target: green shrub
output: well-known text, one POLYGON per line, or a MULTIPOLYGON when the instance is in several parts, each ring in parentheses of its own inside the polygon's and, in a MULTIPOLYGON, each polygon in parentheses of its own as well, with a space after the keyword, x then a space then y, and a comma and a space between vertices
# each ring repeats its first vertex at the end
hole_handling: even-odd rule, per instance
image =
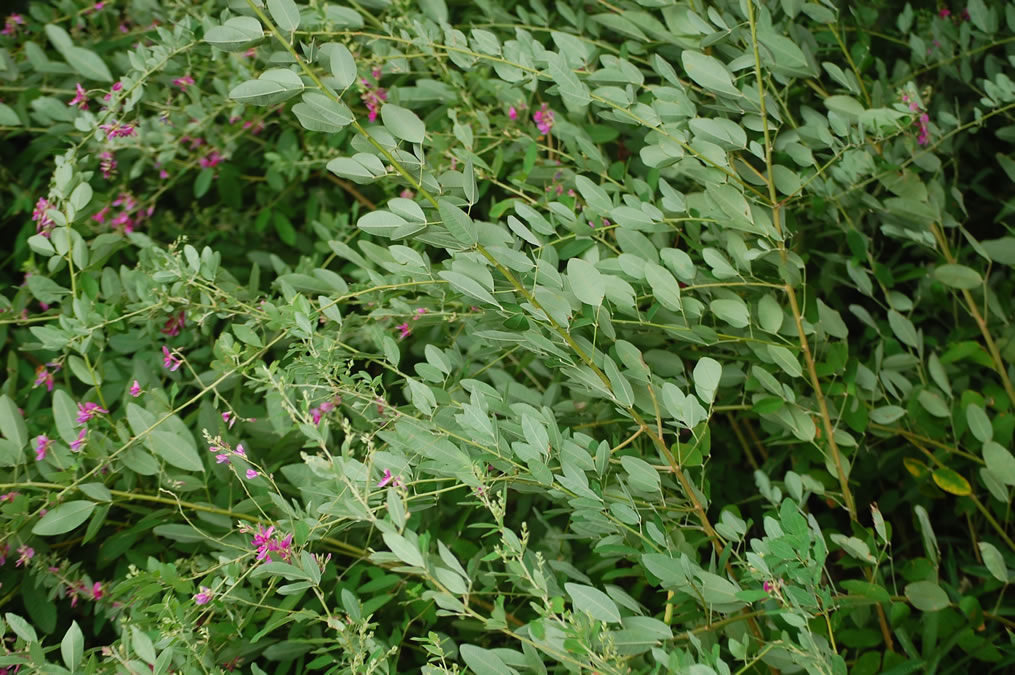
POLYGON ((893 3, 625 0, 580 3, 236 0, 87 2, 57 0, 11 14, 0 37, 0 143, 6 231, 0 323, 6 370, 0 392, 0 604, 6 630, 0 672, 415 672, 946 673, 1011 669, 1015 605, 1004 598, 1012 572, 1013 286, 1015 239, 1008 231, 1015 160, 1002 152, 1015 137, 1015 2, 918 9, 893 3))

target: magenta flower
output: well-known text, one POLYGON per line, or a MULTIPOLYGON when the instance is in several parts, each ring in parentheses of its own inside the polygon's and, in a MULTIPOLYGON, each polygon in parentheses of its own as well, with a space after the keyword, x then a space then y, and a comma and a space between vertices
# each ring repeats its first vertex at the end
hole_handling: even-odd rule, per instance
POLYGON ((182 361, 175 357, 165 345, 162 349, 164 356, 163 363, 164 361, 164 367, 172 371, 177 371, 182 364, 182 361))
POLYGON ((403 339, 411 335, 411 330, 409 326, 408 322, 404 322, 396 328, 400 331, 400 339, 403 339))
POLYGON ((946 7, 942 7, 939 11, 938 13, 941 18, 946 18, 950 16, 951 15, 951 11, 947 8, 946 7))
POLYGON ((401 487, 402 484, 399 478, 391 473, 390 469, 384 469, 382 480, 376 485, 379 487, 386 487, 389 483, 393 487, 401 487))
POLYGON ((171 336, 175 336, 179 335, 180 331, 185 325, 185 311, 181 310, 178 314, 171 315, 161 330, 162 333, 171 336))
POLYGON ((325 415, 336 408, 341 402, 341 398, 337 397, 332 401, 327 401, 323 402, 318 406, 310 409, 313 421, 315 425, 319 425, 322 418, 325 415))
POLYGON ((52 375, 45 366, 39 366, 36 370, 36 377, 32 387, 34 388, 44 384, 46 385, 47 391, 52 392, 54 387, 54 379, 52 375))
POLYGON ((54 223, 46 212, 52 206, 47 199, 40 197, 37 202, 33 211, 32 220, 36 222, 37 233, 42 235, 48 237, 54 223))
POLYGON ((68 105, 72 107, 76 106, 83 110, 88 110, 88 104, 87 93, 80 83, 76 83, 76 93, 72 100, 68 102, 68 105))
POLYGON ((515 107, 511 106, 508 111, 509 120, 516 121, 518 117, 518 113, 515 107))
POLYGON ((0 35, 13 35, 17 34, 19 25, 23 25, 25 22, 23 17, 19 14, 11 14, 6 18, 4 28, 0 31, 0 35))
POLYGON ((94 403, 90 402, 82 403, 78 403, 78 414, 76 419, 79 424, 84 424, 91 420, 95 415, 108 413, 109 411, 94 403))
POLYGON ((188 74, 178 78, 174 79, 173 84, 177 86, 182 90, 185 90, 188 86, 193 85, 195 81, 192 76, 188 74))
POLYGON ((234 452, 238 455, 245 457, 246 457, 246 452, 241 442, 240 444, 238 444, 234 452))
POLYGON ((23 545, 17 549, 19 557, 16 563, 16 567, 20 567, 24 564, 27 565, 28 561, 34 557, 35 553, 34 549, 25 545, 23 545))
POLYGON ((0 496, 0 503, 6 502, 10 501, 11 502, 20 494, 16 492, 8 492, 0 496))
POLYGON ((101 224, 104 223, 110 212, 110 207, 105 205, 102 209, 92 216, 93 220, 101 224))
POLYGON ((35 440, 36 461, 40 461, 44 460, 49 449, 53 441, 45 435, 39 435, 35 440))
POLYGON ((273 562, 272 556, 273 554, 282 560, 288 560, 292 552, 291 549, 292 534, 287 535, 283 539, 273 536, 275 527, 271 526, 265 529, 258 524, 258 532, 253 536, 252 544, 257 550, 256 560, 273 562))
POLYGON ((554 123, 554 112, 548 108, 548 104, 543 103, 539 110, 535 111, 532 118, 541 134, 549 134, 554 123))
POLYGON ((200 592, 194 595, 193 597, 195 604, 200 605, 208 604, 212 599, 213 595, 210 588, 202 586, 200 588, 200 592))
POLYGON ((104 593, 101 582, 94 582, 94 583, 91 589, 92 600, 96 601, 100 599, 104 596, 104 593))
POLYGON ((416 309, 412 320, 415 321, 419 319, 429 311, 425 308, 421 307, 416 309))
POLYGON ((218 151, 213 149, 208 155, 199 159, 199 165, 203 168, 212 168, 216 166, 224 160, 224 158, 218 151))
POLYGON ((106 135, 107 139, 123 137, 128 137, 136 135, 136 130, 132 125, 124 124, 118 122, 114 122, 111 124, 105 124, 98 126, 106 135))
POLYGON ((79 452, 82 448, 86 441, 87 433, 87 428, 82 428, 79 432, 79 434, 76 440, 70 443, 70 449, 74 452, 79 452))
POLYGON ((259 474, 259 472, 253 469, 248 469, 245 474, 247 479, 251 479, 256 478, 259 474))
POLYGON ((143 391, 138 381, 135 379, 132 385, 129 390, 130 395, 135 398, 139 397, 143 391))
POLYGON ((216 455, 216 462, 219 464, 225 463, 229 460, 229 455, 225 453, 221 453, 216 455))
POLYGON ((114 176, 117 167, 117 163, 112 152, 107 150, 99 153, 100 163, 100 169, 104 179, 109 180, 114 176))

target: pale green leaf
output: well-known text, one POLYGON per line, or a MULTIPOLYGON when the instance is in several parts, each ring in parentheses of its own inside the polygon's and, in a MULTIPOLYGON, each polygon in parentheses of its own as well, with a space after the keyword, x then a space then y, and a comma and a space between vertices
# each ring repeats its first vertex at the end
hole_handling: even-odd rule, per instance
POLYGON ((50 510, 35 525, 32 529, 32 533, 41 536, 52 536, 64 534, 76 528, 88 519, 97 504, 93 502, 84 500, 75 500, 61 504, 50 510))

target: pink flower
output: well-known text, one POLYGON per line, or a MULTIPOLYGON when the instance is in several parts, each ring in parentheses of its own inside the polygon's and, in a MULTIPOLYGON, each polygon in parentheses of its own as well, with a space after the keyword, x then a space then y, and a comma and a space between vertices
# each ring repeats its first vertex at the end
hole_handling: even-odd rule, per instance
POLYGON ((0 495, 0 503, 6 502, 10 501, 11 502, 20 494, 12 491, 4 494, 0 495))
POLYGON ((511 106, 508 111, 508 115, 510 120, 515 121, 518 117, 518 113, 515 107, 511 106))
POLYGON ((128 137, 136 135, 135 128, 131 125, 122 124, 119 122, 114 122, 111 124, 104 124, 99 126, 100 129, 105 132, 107 139, 122 137, 128 137))
POLYGON ((246 452, 241 442, 240 444, 238 444, 235 450, 235 454, 245 457, 246 457, 246 452))
POLYGON ((17 26, 25 24, 24 18, 19 14, 11 14, 6 18, 4 28, 0 30, 0 34, 5 35, 13 35, 17 34, 18 30, 17 26))
POLYGON ((416 309, 412 320, 415 321, 419 319, 429 311, 425 308, 421 307, 416 309))
POLYGON ((80 83, 76 83, 76 93, 73 99, 67 103, 70 107, 77 106, 82 110, 88 110, 88 104, 87 93, 80 83))
POLYGON ((109 411, 94 403, 90 402, 82 403, 78 403, 78 414, 76 420, 79 424, 84 424, 91 420, 95 415, 108 413, 109 411))
POLYGON ((91 591, 92 599, 96 601, 100 599, 104 596, 104 593, 101 582, 95 582, 92 587, 91 591))
POLYGON ((318 407, 311 408, 310 412, 315 425, 319 425, 323 416, 337 407, 341 402, 341 398, 337 397, 332 401, 328 401, 322 402, 318 407))
POLYGON ((169 349, 163 345, 162 349, 164 356, 163 363, 164 361, 164 367, 172 371, 177 371, 182 364, 182 361, 173 356, 169 349))
POLYGON ((37 202, 33 211, 32 220, 37 222, 37 233, 47 237, 54 223, 46 212, 52 206, 47 199, 40 197, 37 202))
POLYGON ((405 199, 413 199, 415 195, 413 191, 408 189, 404 189, 399 196, 405 199))
POLYGON ((291 548, 292 534, 287 535, 283 539, 273 536, 274 530, 274 525, 265 529, 258 524, 258 531, 254 536, 251 544, 257 548, 257 554, 256 559, 260 561, 272 561, 272 554, 274 554, 282 560, 288 560, 291 554, 291 548))
POLYGON ((117 163, 111 151, 102 151, 99 155, 100 161, 100 169, 104 179, 109 180, 112 178, 116 171, 117 163))
POLYGON ((93 215, 92 219, 100 224, 104 223, 110 212, 110 206, 104 206, 100 211, 93 215))
POLYGON ((171 336, 175 336, 179 335, 180 331, 185 325, 185 311, 181 310, 178 314, 171 315, 161 330, 162 333, 171 336))
POLYGON ((247 479, 251 479, 255 478, 259 475, 258 471, 257 471, 253 469, 248 469, 245 474, 247 479))
POLYGON ((53 441, 45 435, 39 435, 35 440, 36 461, 40 461, 44 460, 49 449, 53 441))
POLYGON ((79 434, 76 440, 70 443, 70 449, 74 452, 79 452, 85 443, 87 435, 87 428, 82 428, 79 432, 79 434))
POLYGON ((540 108, 533 114, 532 118, 541 134, 549 134, 554 123, 554 112, 548 108, 548 104, 543 103, 540 108))
POLYGON ((208 155, 199 159, 199 165, 203 168, 212 168, 216 166, 224 160, 224 158, 218 151, 213 149, 208 155))
POLYGON ((47 388, 47 391, 52 392, 54 387, 54 377, 45 366, 39 366, 36 370, 36 377, 32 388, 45 384, 47 388))
POLYGON ((35 553, 34 549, 25 545, 23 545, 17 549, 19 557, 16 563, 16 567, 20 567, 24 564, 27 565, 28 561, 34 557, 35 553))
POLYGON ((192 76, 188 74, 173 80, 173 84, 181 88, 181 90, 185 90, 188 86, 193 85, 195 81, 192 76))
POLYGON ((221 453, 216 455, 216 462, 219 464, 225 463, 228 461, 229 455, 225 453, 221 453))
POLYGON ((237 418, 230 411, 226 411, 221 414, 223 422, 227 424, 230 429, 234 426, 237 418))
POLYGON ((946 18, 950 16, 951 15, 951 11, 947 8, 946 7, 942 7, 939 11, 938 13, 941 18, 946 18))
POLYGON ((411 330, 409 326, 408 322, 404 322, 404 323, 396 327, 400 332, 400 339, 403 339, 411 335, 411 330))
POLYGON ((135 398, 139 397, 143 391, 137 379, 135 379, 132 385, 129 390, 130 395, 135 398))
POLYGON ((208 603, 212 600, 213 595, 210 588, 203 586, 200 587, 200 592, 194 595, 193 598, 196 605, 204 605, 208 603))
POLYGON ((384 469, 382 480, 376 485, 379 487, 384 487, 390 484, 394 487, 401 487, 402 484, 399 478, 391 473, 390 469, 384 469))

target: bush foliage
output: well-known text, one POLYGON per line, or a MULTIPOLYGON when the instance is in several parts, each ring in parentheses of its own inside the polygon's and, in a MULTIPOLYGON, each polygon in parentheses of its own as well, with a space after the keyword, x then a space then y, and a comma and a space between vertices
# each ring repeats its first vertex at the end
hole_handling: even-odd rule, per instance
POLYGON ((0 323, 5 372, 0 393, 0 602, 4 635, 0 672, 255 673, 939 673, 1005 671, 1015 664, 1012 519, 1015 236, 1010 233, 1015 102, 1015 2, 925 6, 793 0, 480 0, 165 0, 27 2, 0 30, 0 168, 5 226, 0 323))

